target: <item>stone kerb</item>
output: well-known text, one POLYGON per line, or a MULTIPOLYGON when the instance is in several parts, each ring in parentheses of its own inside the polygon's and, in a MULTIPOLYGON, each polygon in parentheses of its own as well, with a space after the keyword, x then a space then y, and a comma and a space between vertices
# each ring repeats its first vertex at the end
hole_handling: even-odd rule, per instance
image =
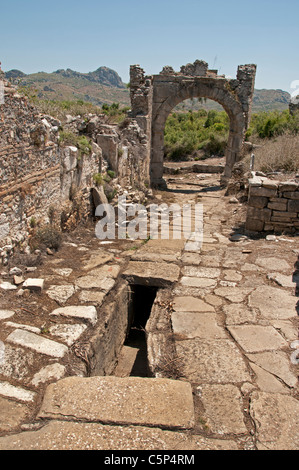
POLYGON ((283 231, 294 232, 299 229, 299 183, 292 181, 284 182, 263 177, 256 176, 253 172, 251 177, 248 181, 249 194, 247 215, 246 220, 246 229, 253 232, 274 231, 279 232, 283 231))

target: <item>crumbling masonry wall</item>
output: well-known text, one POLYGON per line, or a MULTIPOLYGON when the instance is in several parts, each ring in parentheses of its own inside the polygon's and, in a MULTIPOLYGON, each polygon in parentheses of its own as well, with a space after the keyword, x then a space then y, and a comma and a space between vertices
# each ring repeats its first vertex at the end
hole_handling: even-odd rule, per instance
POLYGON ((36 108, 29 103, 26 97, 20 95, 14 87, 4 80, 4 104, 0 104, 0 254, 2 258, 16 246, 25 250, 28 245, 28 236, 32 225, 39 221, 45 223, 49 222, 49 208, 57 208, 58 217, 64 207, 67 211, 71 204, 71 198, 77 190, 81 190, 87 207, 89 203, 90 194, 88 188, 92 183, 92 175, 99 170, 100 149, 96 149, 90 156, 80 155, 78 149, 72 146, 61 147, 58 142, 60 122, 50 116, 41 115, 36 108))
POLYGON ((227 78, 223 75, 218 75, 217 70, 209 70, 206 62, 197 60, 192 64, 182 66, 180 72, 176 72, 169 66, 163 68, 160 74, 149 77, 145 76, 144 70, 138 65, 131 66, 130 73, 131 107, 131 115, 137 122, 147 136, 148 140, 147 148, 150 178, 152 186, 163 186, 164 130, 167 117, 175 106, 186 99, 195 98, 205 98, 213 100, 221 104, 228 115, 230 120, 230 130, 226 154, 226 164, 222 180, 226 183, 231 176, 234 164, 241 159, 245 134, 249 124, 256 72, 256 65, 247 65, 239 66, 236 79, 227 78))
POLYGON ((264 177, 256 176, 254 172, 249 181, 249 194, 246 224, 247 231, 259 232, 268 231, 283 232, 285 231, 291 233, 299 231, 299 183, 292 181, 282 181, 274 180, 264 177))

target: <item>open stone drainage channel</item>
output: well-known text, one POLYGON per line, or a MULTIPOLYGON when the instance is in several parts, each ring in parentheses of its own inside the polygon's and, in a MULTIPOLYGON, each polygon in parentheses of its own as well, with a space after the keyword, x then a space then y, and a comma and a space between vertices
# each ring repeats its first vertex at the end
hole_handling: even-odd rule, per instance
POLYGON ((100 245, 92 233, 76 243, 65 244, 58 253, 35 271, 36 277, 45 277, 45 283, 41 293, 31 292, 28 297, 18 297, 15 291, 1 291, 1 323, 0 338, 5 348, 5 359, 0 365, 0 449, 192 449, 298 449, 299 435, 298 368, 297 263, 299 248, 298 238, 285 236, 254 239, 232 230, 244 217, 243 206, 225 197, 216 176, 190 175, 169 177, 168 192, 157 193, 165 203, 199 201, 204 204, 204 238, 201 250, 190 240, 150 240, 146 243, 126 242, 122 244, 100 245), (143 350, 133 346, 131 334, 139 331, 146 336, 147 360, 138 365, 143 350))

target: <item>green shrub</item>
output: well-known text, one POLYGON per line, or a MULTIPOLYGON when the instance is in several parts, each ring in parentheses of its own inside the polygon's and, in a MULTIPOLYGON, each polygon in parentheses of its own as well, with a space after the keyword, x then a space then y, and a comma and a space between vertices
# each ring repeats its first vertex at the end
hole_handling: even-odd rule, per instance
POLYGON ((96 185, 96 186, 100 186, 104 184, 104 182, 103 175, 101 173, 97 173, 93 175, 93 180, 96 185))
POLYGON ((44 226, 37 230, 35 238, 38 243, 38 245, 57 250, 60 246, 61 242, 61 233, 57 228, 52 225, 48 225, 44 226))

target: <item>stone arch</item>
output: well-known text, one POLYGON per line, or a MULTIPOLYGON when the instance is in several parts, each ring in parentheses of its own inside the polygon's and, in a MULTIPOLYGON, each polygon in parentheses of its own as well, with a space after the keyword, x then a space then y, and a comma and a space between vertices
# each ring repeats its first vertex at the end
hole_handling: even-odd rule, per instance
POLYGON ((242 157, 242 147, 249 122, 256 70, 256 65, 239 66, 236 80, 223 76, 219 76, 215 70, 208 70, 208 64, 203 61, 195 61, 194 64, 188 64, 182 67, 180 72, 174 72, 171 67, 165 67, 160 74, 150 77, 145 77, 142 69, 138 66, 131 67, 131 93, 132 113, 148 136, 148 142, 150 177, 152 186, 158 186, 163 185, 164 130, 167 117, 175 106, 186 99, 195 98, 205 98, 217 101, 224 109, 230 118, 230 129, 226 154, 226 164, 222 182, 226 182, 231 176, 233 165, 242 157))

